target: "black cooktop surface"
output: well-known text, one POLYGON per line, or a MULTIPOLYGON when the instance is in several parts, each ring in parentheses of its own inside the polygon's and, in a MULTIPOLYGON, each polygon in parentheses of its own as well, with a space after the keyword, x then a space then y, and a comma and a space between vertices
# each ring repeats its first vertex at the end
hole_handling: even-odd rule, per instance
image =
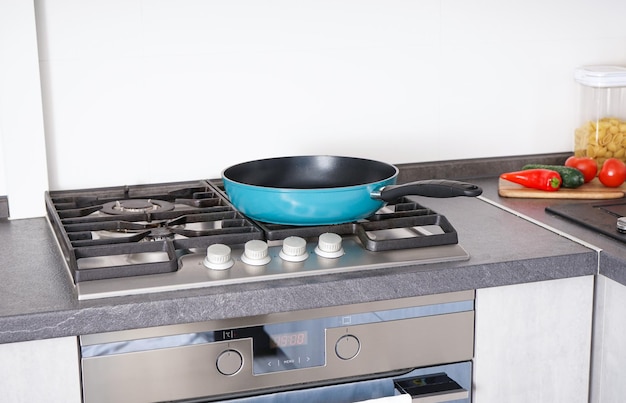
POLYGON ((626 216, 626 199, 615 199, 613 200, 569 203, 546 207, 546 211, 557 215, 579 224, 590 229, 603 234, 619 241, 626 242, 626 234, 622 233, 617 230, 617 222, 618 218, 626 216))

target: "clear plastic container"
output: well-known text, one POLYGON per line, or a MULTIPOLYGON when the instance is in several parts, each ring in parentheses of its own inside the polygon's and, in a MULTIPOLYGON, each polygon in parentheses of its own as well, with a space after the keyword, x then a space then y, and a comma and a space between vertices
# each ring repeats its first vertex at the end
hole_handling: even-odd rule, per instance
POLYGON ((574 78, 580 84, 578 121, 575 133, 574 152, 576 156, 586 156, 594 158, 600 167, 607 158, 613 157, 618 158, 626 162, 626 67, 616 66, 585 66, 575 70, 574 78))

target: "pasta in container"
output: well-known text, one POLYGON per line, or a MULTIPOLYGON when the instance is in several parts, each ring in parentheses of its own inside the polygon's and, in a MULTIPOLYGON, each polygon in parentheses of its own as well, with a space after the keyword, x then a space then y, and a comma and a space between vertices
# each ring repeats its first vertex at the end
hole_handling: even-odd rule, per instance
POLYGON ((594 158, 600 168, 607 158, 618 158, 626 163, 626 67, 618 66, 585 66, 575 70, 574 78, 580 84, 579 105, 579 121, 575 130, 574 143, 574 155, 579 156, 585 156, 594 158))

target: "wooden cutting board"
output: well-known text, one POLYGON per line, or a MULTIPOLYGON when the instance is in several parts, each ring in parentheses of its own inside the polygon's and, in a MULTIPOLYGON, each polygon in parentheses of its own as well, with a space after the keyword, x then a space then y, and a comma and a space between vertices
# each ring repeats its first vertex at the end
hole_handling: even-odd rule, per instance
POLYGON ((594 180, 575 189, 570 189, 562 188, 557 191, 544 191, 527 188, 509 181, 499 179, 499 185, 498 190, 500 196, 514 198, 531 198, 554 199, 613 199, 625 197, 626 189, 626 185, 622 185, 621 187, 613 188, 606 187, 600 183, 596 177, 594 180))

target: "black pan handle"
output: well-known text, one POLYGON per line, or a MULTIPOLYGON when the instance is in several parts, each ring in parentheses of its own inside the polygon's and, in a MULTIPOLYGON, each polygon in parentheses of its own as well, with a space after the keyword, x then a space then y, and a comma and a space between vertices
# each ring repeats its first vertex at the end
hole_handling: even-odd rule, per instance
POLYGON ((406 196, 422 196, 438 198, 444 198, 462 196, 474 197, 482 194, 482 188, 474 184, 459 181, 440 179, 435 179, 431 180, 423 180, 400 185, 389 185, 384 187, 377 192, 373 192, 370 196, 374 199, 383 200, 387 202, 392 202, 401 197, 406 196))

